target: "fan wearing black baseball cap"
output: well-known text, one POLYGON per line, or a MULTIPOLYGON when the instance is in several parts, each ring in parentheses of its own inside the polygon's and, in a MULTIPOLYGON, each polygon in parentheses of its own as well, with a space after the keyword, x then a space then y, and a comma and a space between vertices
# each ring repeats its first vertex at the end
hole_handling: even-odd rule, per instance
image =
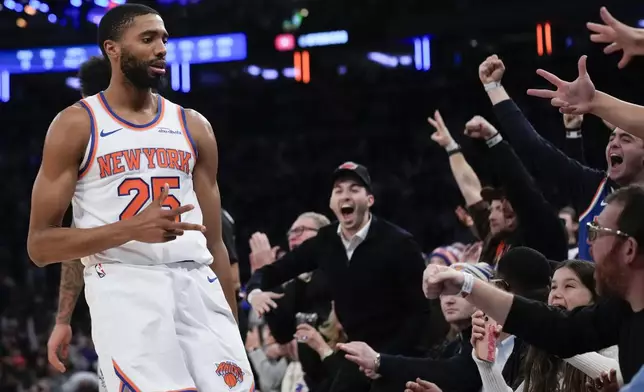
MULTIPOLYGON (((339 229, 344 240, 350 241, 355 236, 362 230, 367 231, 371 218, 370 209, 373 205, 375 200, 371 190, 371 180, 367 168, 361 165, 353 162, 346 162, 339 166, 334 172, 332 177, 333 185, 329 205, 339 222, 339 229)), ((364 235, 358 237, 364 238, 364 235)))
MULTIPOLYGON (((354 162, 345 162, 336 168, 331 175, 331 188, 329 205, 339 221, 320 229, 317 236, 310 238, 278 260, 255 271, 247 286, 249 294, 248 301, 260 315, 278 306, 273 300, 276 296, 271 290, 300 274, 318 269, 324 273, 330 283, 331 298, 335 304, 335 311, 350 341, 362 341, 381 353, 411 356, 422 356, 430 343, 430 307, 422 292, 420 285, 425 266, 421 250, 410 233, 370 213, 375 200, 372 190, 371 178, 366 167, 354 162)), ((331 375, 334 386, 353 391, 379 391, 386 390, 381 380, 372 381, 360 371, 358 366, 345 360, 344 355, 337 353, 342 364, 341 370, 331 375)))

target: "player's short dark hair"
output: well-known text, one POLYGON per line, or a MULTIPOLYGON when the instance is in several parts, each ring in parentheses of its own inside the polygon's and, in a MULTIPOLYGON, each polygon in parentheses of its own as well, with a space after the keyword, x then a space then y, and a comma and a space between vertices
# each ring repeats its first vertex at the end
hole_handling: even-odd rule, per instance
POLYGON ((94 95, 106 89, 109 85, 111 77, 111 67, 109 61, 103 57, 95 56, 81 64, 78 75, 82 97, 86 97, 94 95))
POLYGON ((157 11, 150 7, 140 4, 129 3, 112 8, 106 13, 101 20, 98 27, 98 44, 104 57, 108 58, 104 48, 104 43, 108 40, 118 41, 121 37, 123 33, 133 22, 136 17, 151 14, 160 15, 157 11))
POLYGON ((611 194, 606 199, 606 203, 611 204, 615 203, 622 204, 623 208, 617 220, 617 228, 635 239, 638 244, 638 253, 644 253, 644 221, 642 218, 644 215, 644 188, 640 185, 629 185, 629 186, 621 188, 611 194))

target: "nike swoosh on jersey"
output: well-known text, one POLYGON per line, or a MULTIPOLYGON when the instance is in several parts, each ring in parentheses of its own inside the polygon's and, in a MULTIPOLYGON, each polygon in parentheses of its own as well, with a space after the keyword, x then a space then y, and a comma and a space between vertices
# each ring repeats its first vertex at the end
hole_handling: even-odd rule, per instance
POLYGON ((605 207, 603 206, 607 206, 607 202, 604 200, 603 199, 600 203, 600 206, 605 207))
POLYGON ((119 128, 118 129, 108 132, 103 131, 105 130, 101 130, 100 135, 101 137, 105 137, 115 133, 123 129, 124 128, 119 128))
POLYGON ((218 278, 219 277, 216 277, 212 278, 208 277, 208 282, 211 283, 215 282, 218 278))

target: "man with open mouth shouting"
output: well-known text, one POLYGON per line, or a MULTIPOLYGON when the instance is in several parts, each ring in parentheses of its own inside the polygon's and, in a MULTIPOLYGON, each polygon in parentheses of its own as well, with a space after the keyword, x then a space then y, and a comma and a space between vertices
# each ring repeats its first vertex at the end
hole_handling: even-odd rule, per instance
MULTIPOLYGON (((424 334, 417 331, 427 331, 429 324, 429 304, 424 297, 419 283, 422 279, 424 263, 420 248, 408 232, 372 214, 371 209, 375 202, 371 180, 367 168, 357 163, 346 162, 333 171, 330 207, 339 221, 320 229, 317 236, 309 239, 278 260, 255 271, 248 284, 249 302, 255 310, 261 314, 268 312, 277 306, 273 299, 277 297, 270 290, 302 273, 320 269, 327 277, 336 313, 349 339, 366 342, 379 352, 412 356, 422 355, 429 332, 424 334)), ((344 360, 336 373, 331 391, 381 391, 384 387, 378 379, 373 383, 359 371, 359 366, 344 360)))

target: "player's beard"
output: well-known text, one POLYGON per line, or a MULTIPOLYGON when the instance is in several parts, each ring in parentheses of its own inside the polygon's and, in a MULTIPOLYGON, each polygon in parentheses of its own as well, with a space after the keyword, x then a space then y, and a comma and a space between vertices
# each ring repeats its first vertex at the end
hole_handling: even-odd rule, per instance
POLYGON ((609 253, 605 256, 603 261, 596 262, 595 276, 597 293, 601 296, 610 296, 620 298, 624 298, 627 289, 626 284, 628 277, 628 271, 618 262, 617 249, 620 243, 615 243, 609 253))
POLYGON ((135 88, 143 90, 146 89, 153 89, 157 90, 163 86, 164 78, 160 75, 152 75, 149 71, 150 64, 146 61, 142 61, 138 59, 132 54, 123 48, 120 63, 120 67, 122 72, 126 78, 135 88))

